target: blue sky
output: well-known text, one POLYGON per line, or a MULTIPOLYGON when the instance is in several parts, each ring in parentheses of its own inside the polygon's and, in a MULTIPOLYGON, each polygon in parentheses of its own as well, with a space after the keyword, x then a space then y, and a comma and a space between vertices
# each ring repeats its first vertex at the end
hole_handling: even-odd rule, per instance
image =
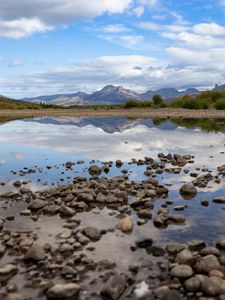
POLYGON ((201 89, 210 88, 217 84, 225 84, 225 0, 200 0, 196 1, 190 0, 177 1, 173 0, 97 0, 90 2, 90 0, 9 0, 0 2, 0 94, 16 98, 46 94, 75 92, 80 90, 90 92, 99 89, 108 84, 122 85, 140 92, 165 87, 174 87, 180 89, 184 89, 188 87, 196 87, 201 89))

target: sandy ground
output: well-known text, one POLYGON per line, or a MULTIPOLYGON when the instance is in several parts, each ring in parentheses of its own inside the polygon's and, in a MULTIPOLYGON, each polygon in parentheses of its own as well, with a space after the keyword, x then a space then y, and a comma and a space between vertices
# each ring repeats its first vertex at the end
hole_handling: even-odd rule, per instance
POLYGON ((0 118, 16 118, 46 116, 122 116, 138 118, 199 118, 225 118, 225 110, 221 111, 215 110, 198 110, 176 109, 148 109, 150 108, 142 109, 107 109, 103 108, 95 109, 79 108, 81 109, 53 109, 33 110, 29 109, 25 110, 0 110, 0 118))

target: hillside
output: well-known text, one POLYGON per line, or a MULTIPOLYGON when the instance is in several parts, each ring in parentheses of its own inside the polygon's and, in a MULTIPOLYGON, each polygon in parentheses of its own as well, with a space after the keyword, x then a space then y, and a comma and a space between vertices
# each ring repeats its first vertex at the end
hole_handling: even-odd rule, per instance
POLYGON ((39 104, 38 104, 27 102, 15 100, 8 98, 4 96, 0 95, 0 109, 17 109, 15 110, 22 109, 38 109, 45 108, 47 107, 39 104))

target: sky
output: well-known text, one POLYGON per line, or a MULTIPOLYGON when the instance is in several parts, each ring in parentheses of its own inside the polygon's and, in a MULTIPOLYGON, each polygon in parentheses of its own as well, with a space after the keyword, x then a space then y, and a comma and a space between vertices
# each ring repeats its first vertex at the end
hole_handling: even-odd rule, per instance
POLYGON ((212 88, 216 84, 225 84, 225 0, 106 0, 0 0, 0 94, 8 96, 16 99, 41 95, 63 93, 70 93, 79 91, 92 92, 110 84, 115 85, 121 85, 139 92, 168 87, 173 87, 181 90, 191 87, 202 89, 212 88))

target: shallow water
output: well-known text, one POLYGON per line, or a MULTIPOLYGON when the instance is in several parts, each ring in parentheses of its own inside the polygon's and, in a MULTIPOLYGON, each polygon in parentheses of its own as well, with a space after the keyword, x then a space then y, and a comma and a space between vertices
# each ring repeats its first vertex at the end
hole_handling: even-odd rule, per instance
MULTIPOLYGON (((195 164, 188 164, 184 169, 199 173, 196 169, 206 167, 214 173, 217 167, 225 163, 225 141, 224 120, 215 121, 211 120, 194 123, 193 121, 181 121, 140 119, 136 120, 130 120, 126 118, 87 118, 65 117, 47 117, 13 121, 0 125, 0 180, 4 185, 0 186, 0 194, 16 189, 11 185, 16 179, 30 181, 27 186, 32 189, 36 190, 54 185, 69 183, 76 176, 88 176, 87 168, 94 159, 99 166, 103 162, 121 159, 124 163, 122 168, 112 167, 109 173, 102 176, 110 177, 121 174, 122 169, 128 169, 130 179, 140 181, 145 179, 144 172, 146 167, 129 164, 132 158, 139 159, 149 156, 156 158, 159 152, 169 153, 190 154, 194 156, 195 164), (72 170, 67 170, 63 164, 68 161, 76 163, 72 170), (34 173, 26 174, 28 169, 34 169, 34 173), (25 171, 22 177, 18 174, 19 170, 25 171), (77 164, 77 160, 84 160, 83 164, 77 164)), ((151 232, 152 237, 160 242, 173 241, 185 241, 195 238, 203 238, 211 242, 219 236, 225 235, 224 217, 225 213, 221 205, 213 204, 211 200, 214 196, 225 196, 225 180, 222 179, 220 184, 211 183, 207 188, 199 189, 198 195, 192 200, 184 200, 179 194, 179 188, 183 182, 190 182, 194 179, 183 172, 177 175, 169 174, 158 175, 159 181, 165 184, 172 184, 168 199, 174 201, 171 212, 176 205, 187 205, 188 207, 181 213, 187 216, 187 223, 183 226, 172 226, 163 230, 155 229, 151 221, 137 230, 137 234, 144 236, 151 232), (210 203, 209 207, 202 207, 200 203, 201 199, 208 199, 210 203)), ((6 216, 16 212, 17 208, 2 209, 2 214, 6 216)), ((158 199, 155 212, 163 202, 158 199)), ((104 212, 102 212, 101 224, 104 224, 104 212)), ((17 223, 22 224, 21 220, 17 223)))

